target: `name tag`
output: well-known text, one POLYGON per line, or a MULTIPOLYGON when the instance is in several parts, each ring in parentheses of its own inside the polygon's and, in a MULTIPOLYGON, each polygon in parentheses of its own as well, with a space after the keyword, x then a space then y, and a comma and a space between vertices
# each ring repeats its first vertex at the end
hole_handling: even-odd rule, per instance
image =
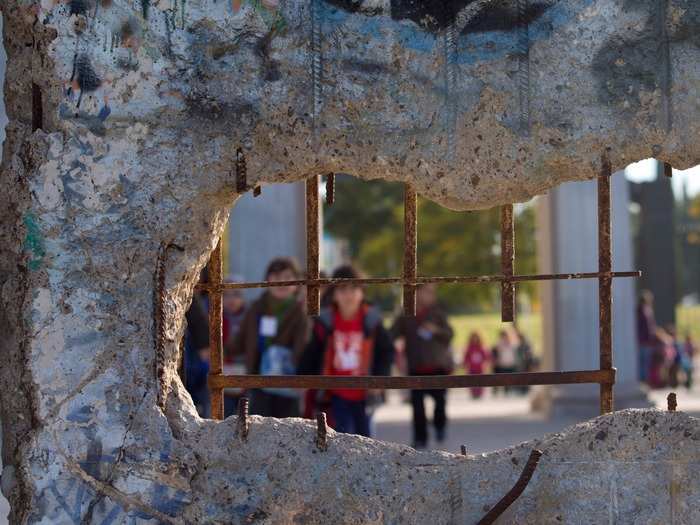
POLYGON ((260 333, 265 337, 273 337, 277 335, 278 329, 278 321, 276 317, 272 316, 262 316, 260 322, 260 333))

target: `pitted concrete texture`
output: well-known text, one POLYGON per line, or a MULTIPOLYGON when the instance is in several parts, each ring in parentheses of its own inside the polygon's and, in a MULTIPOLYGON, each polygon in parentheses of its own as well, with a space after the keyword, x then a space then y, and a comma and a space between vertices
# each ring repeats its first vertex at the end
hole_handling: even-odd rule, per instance
MULTIPOLYGON (((246 155, 250 182, 286 181, 329 170, 411 181, 426 195, 452 207, 475 208, 524 198, 564 180, 595 176, 606 146, 615 168, 653 153, 682 168, 698 162, 698 4, 690 0, 649 1, 569 0, 542 2, 407 2, 127 0, 4 0, 2 5, 8 61, 5 95, 9 118, 0 179, 0 321, 3 362, 0 372, 3 443, 2 490, 12 505, 11 523, 462 523, 473 521, 511 486, 528 451, 522 448, 474 459, 414 452, 405 447, 331 433, 328 453, 314 453, 311 423, 253 419, 250 440, 242 445, 234 435, 235 421, 200 421, 176 374, 178 347, 193 286, 223 228, 234 199, 233 158, 239 146, 246 155), (165 346, 155 351, 154 298, 162 295, 165 312, 165 346), (153 278, 159 253, 165 269, 165 288, 156 294, 153 278)), ((697 483, 689 474, 697 462, 697 422, 680 414, 630 412, 600 419, 542 443, 546 453, 541 470, 514 512, 517 523, 598 522, 697 522, 697 483)))
MULTIPOLYGON (((346 172, 360 177, 412 181, 424 195, 454 208, 480 208, 523 200, 567 180, 592 178, 599 173, 603 153, 610 156, 614 171, 649 156, 664 159, 680 170, 699 163, 700 7, 696 0, 429 0, 238 0, 217 2, 206 0, 42 0, 41 7, 18 0, 9 0, 6 12, 21 6, 36 13, 40 31, 55 32, 55 38, 43 37, 40 63, 34 64, 33 79, 43 91, 47 130, 96 134, 98 143, 122 140, 141 145, 130 155, 140 157, 148 146, 182 177, 208 172, 222 181, 229 174, 237 147, 245 152, 251 183, 299 179, 314 173, 346 172)), ((25 89, 11 80, 10 89, 25 89)), ((109 168, 108 157, 98 164, 109 168)))

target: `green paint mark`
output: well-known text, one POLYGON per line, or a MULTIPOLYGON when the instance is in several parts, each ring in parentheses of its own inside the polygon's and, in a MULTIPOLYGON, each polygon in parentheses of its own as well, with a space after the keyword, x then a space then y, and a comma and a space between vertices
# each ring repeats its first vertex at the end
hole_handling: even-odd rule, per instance
POLYGON ((29 213, 24 216, 23 222, 26 232, 24 242, 24 250, 29 253, 29 261, 28 266, 30 270, 35 271, 39 269, 46 254, 43 238, 36 218, 33 214, 29 213))

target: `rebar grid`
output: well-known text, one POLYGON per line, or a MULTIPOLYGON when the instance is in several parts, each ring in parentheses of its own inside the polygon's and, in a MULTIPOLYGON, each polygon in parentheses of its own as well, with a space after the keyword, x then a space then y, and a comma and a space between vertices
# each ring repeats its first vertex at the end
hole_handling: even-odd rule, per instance
MULTIPOLYGON (((196 285, 198 289, 209 293, 209 328, 212 365, 210 369, 211 411, 213 419, 223 419, 223 389, 232 387, 247 389, 255 388, 370 389, 429 389, 593 383, 600 385, 600 413, 612 412, 613 406, 613 387, 615 380, 612 353, 612 282, 613 278, 640 277, 641 271, 612 272, 611 197, 610 193, 611 167, 608 157, 603 156, 598 181, 598 238, 599 266, 597 272, 521 275, 514 275, 514 216, 512 204, 501 207, 501 274, 478 276, 451 276, 419 277, 417 265, 417 193, 411 185, 405 185, 404 208, 404 261, 402 277, 387 277, 352 279, 320 278, 319 257, 320 248, 319 175, 309 177, 306 182, 307 274, 306 279, 237 283, 223 282, 220 242, 212 253, 209 265, 209 282, 196 285), (595 370, 449 376, 272 376, 223 374, 222 309, 222 295, 225 290, 298 286, 307 286, 307 311, 309 315, 318 315, 320 308, 320 287, 344 284, 399 284, 403 286, 404 314, 414 316, 416 307, 416 287, 425 284, 501 284, 501 313, 503 322, 514 320, 516 310, 514 285, 518 282, 580 279, 599 279, 599 341, 600 369, 595 370)), ((245 175, 244 161, 239 160, 239 175, 245 175)), ((334 191, 334 180, 330 177, 327 190, 334 191)))

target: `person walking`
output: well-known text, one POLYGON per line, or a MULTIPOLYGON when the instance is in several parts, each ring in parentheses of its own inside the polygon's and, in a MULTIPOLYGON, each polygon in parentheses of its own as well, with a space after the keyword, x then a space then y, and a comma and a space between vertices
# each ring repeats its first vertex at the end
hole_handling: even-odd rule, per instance
MULTIPOLYGON (((452 373, 454 366, 450 345, 453 335, 453 331, 449 324, 445 313, 437 302, 436 288, 435 284, 425 284, 418 287, 416 292, 417 306, 417 316, 399 316, 392 327, 392 334, 395 340, 402 340, 409 375, 447 375, 452 373)), ((433 419, 436 440, 440 443, 445 440, 447 424, 446 401, 446 389, 430 389, 432 390, 411 390, 411 400, 413 411, 413 446, 418 449, 428 447, 428 432, 424 401, 426 395, 433 397, 435 404, 433 419)))
MULTIPOLYGON (((383 326, 381 313, 365 301, 363 286, 355 284, 334 285, 331 292, 332 304, 322 309, 313 326, 311 339, 303 355, 299 368, 299 374, 343 376, 389 375, 393 356, 393 346, 388 333, 383 326)), ((318 396, 328 395, 330 403, 334 428, 339 432, 370 436, 370 416, 367 391, 356 389, 332 389, 325 393, 319 392, 318 396)), ((361 277, 360 271, 349 265, 337 268, 333 274, 333 279, 356 279, 361 277)))
MULTIPOLYGON (((234 352, 244 354, 247 374, 274 375, 294 375, 306 343, 308 328, 307 316, 302 305, 298 299, 298 286, 280 286, 269 288, 246 312, 233 345, 234 352)), ((299 394, 295 389, 272 388, 251 390, 250 413, 258 415, 281 418, 299 416, 299 394)), ((271 260, 265 274, 265 281, 287 281, 300 279, 301 273, 298 265, 293 258, 282 257, 271 260)))
MULTIPOLYGON (((481 335, 477 332, 472 332, 469 337, 468 345, 465 351, 463 365, 466 372, 470 374, 481 374, 485 372, 486 365, 489 360, 489 356, 482 339, 481 335)), ((484 391, 484 387, 472 387, 470 391, 473 399, 480 399, 484 391)))
POLYGON ((639 369, 638 371, 639 381, 648 383, 657 342, 656 333, 657 328, 655 318, 653 306, 653 294, 648 290, 643 290, 640 294, 636 315, 637 319, 638 363, 639 369))

